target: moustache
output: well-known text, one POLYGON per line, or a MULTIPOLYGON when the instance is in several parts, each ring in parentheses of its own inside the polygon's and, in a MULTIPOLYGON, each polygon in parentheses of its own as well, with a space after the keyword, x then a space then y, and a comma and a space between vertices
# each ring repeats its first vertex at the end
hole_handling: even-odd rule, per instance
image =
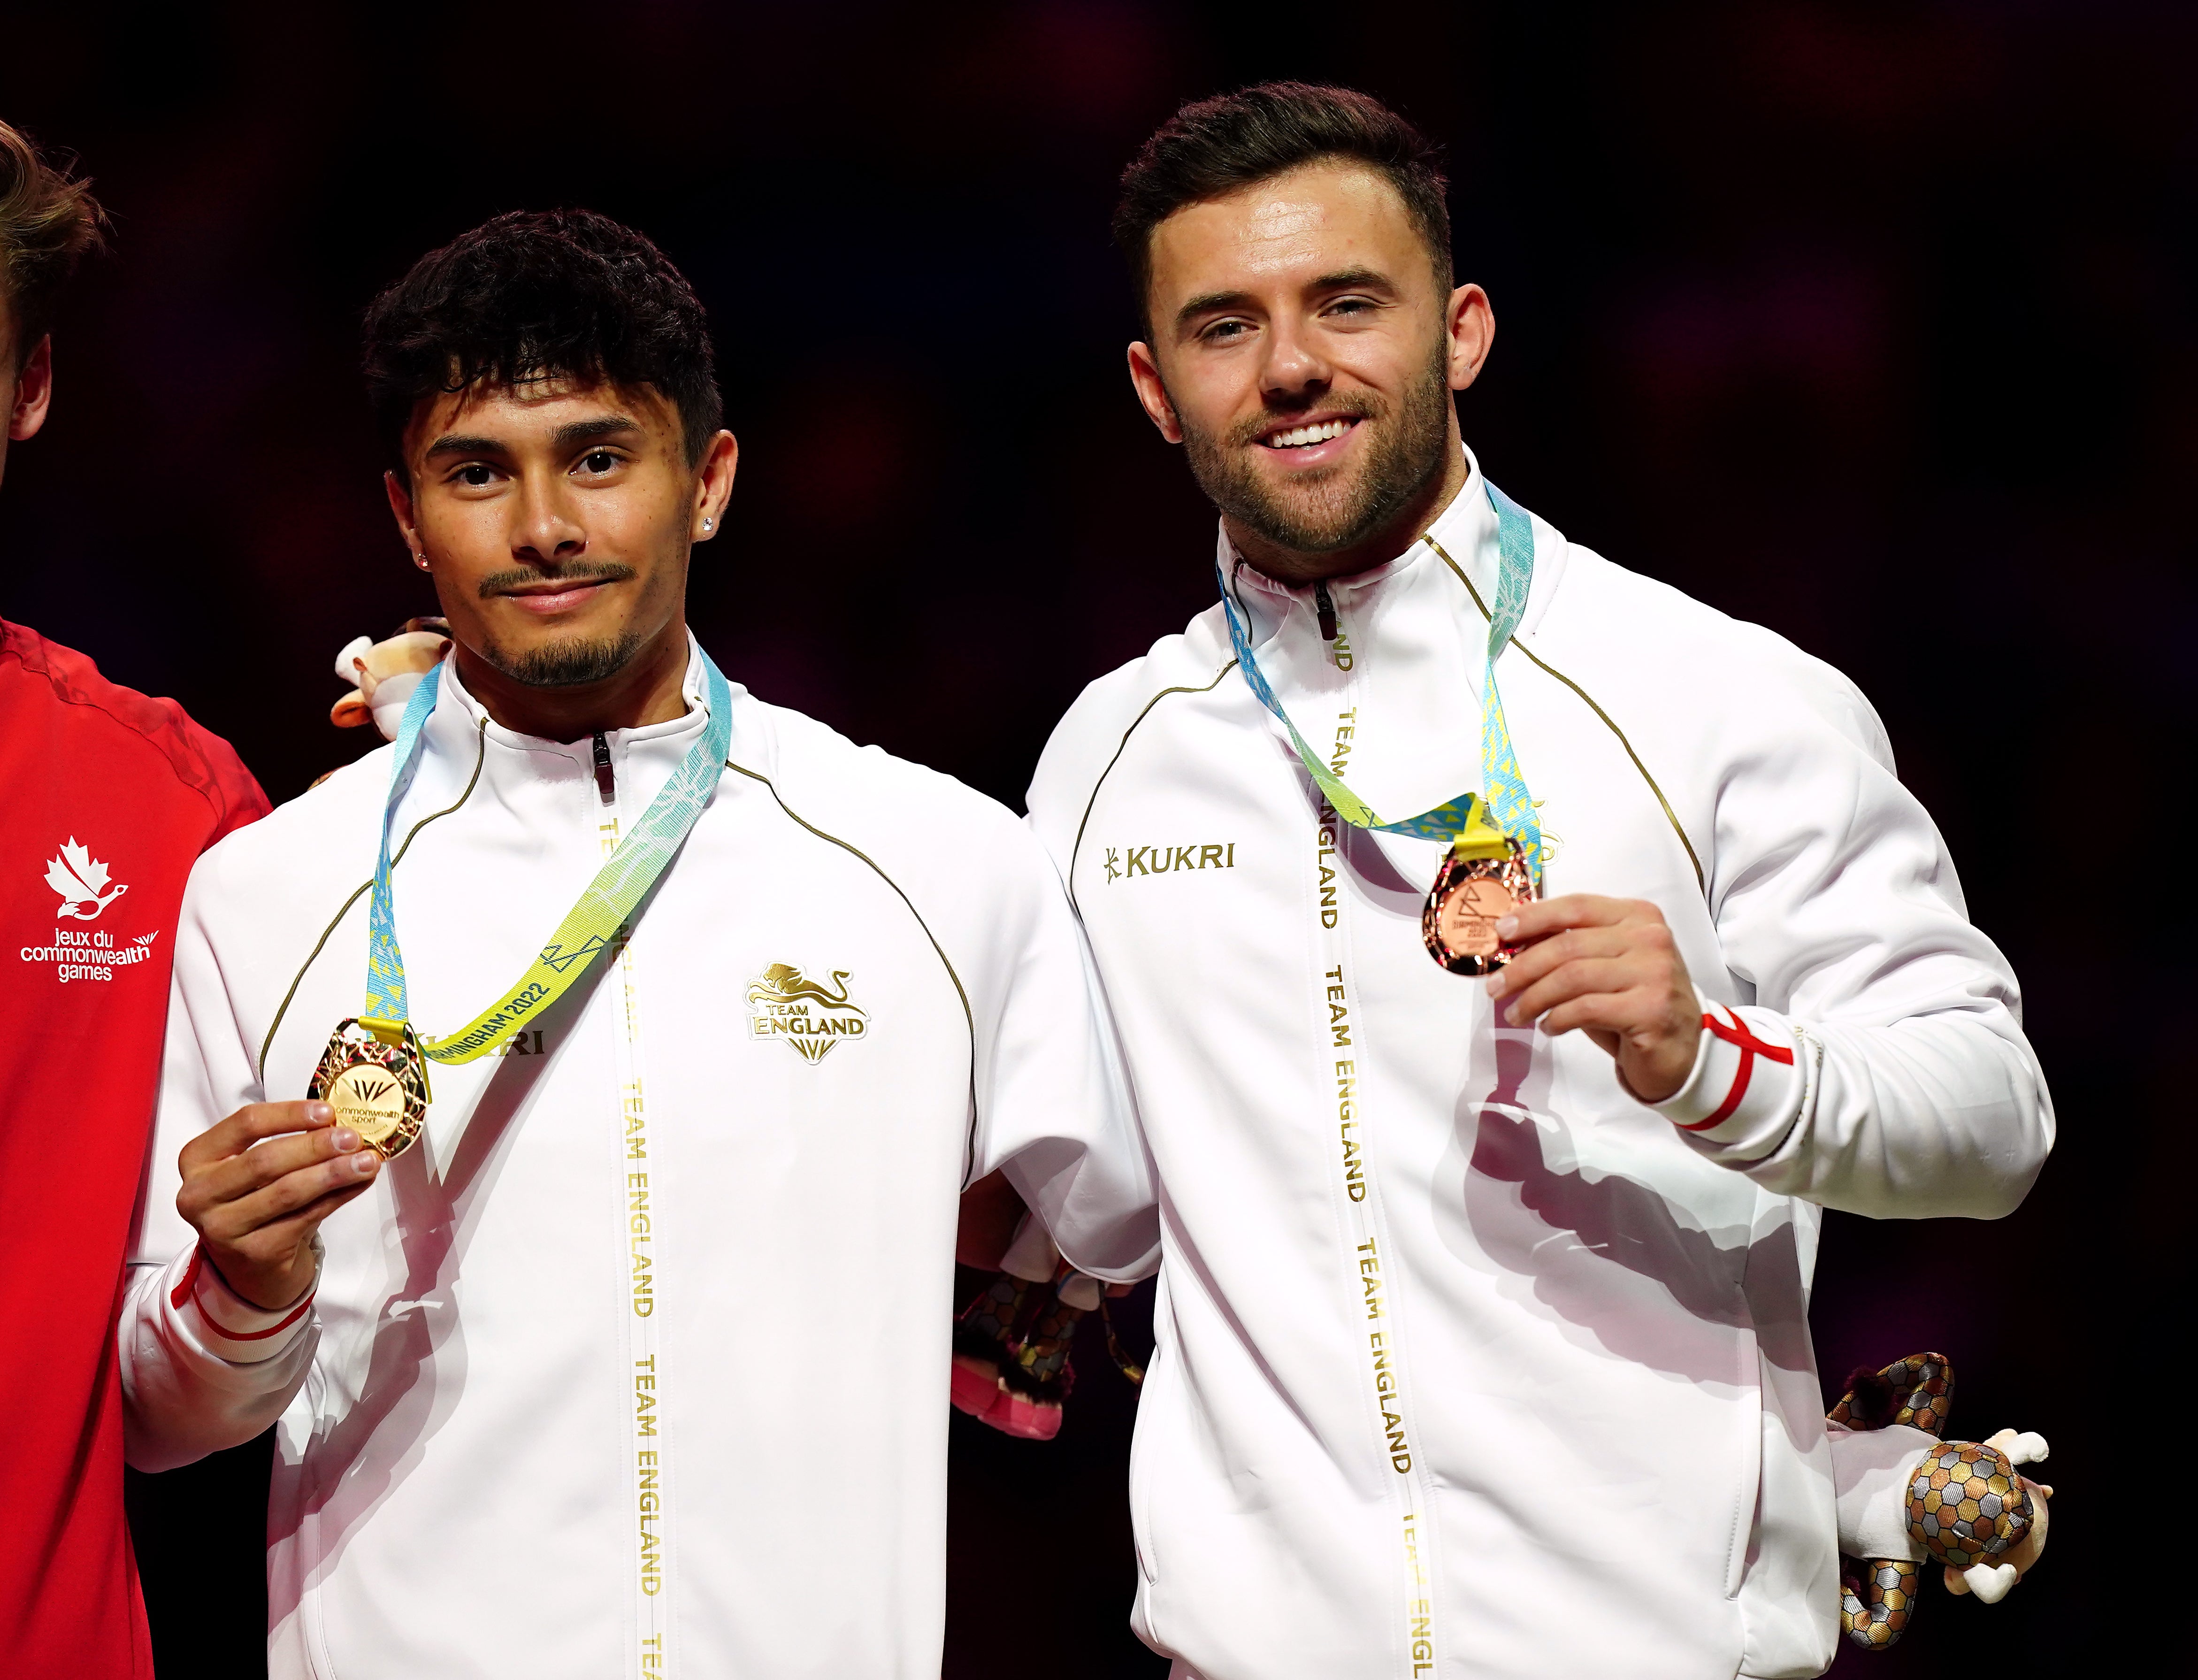
POLYGON ((515 567, 493 573, 482 578, 477 587, 479 596, 486 600, 521 585, 581 581, 628 581, 637 575, 634 568, 621 563, 603 561, 573 561, 554 568, 515 567))

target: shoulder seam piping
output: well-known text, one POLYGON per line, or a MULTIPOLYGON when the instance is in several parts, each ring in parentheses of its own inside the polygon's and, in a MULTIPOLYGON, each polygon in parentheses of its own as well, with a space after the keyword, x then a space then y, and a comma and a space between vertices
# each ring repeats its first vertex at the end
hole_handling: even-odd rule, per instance
POLYGON ((1211 692, 1239 662, 1234 656, 1218 671, 1214 679, 1204 685, 1179 685, 1165 689, 1154 695, 1124 732, 1116 750, 1092 786, 1073 846, 1066 879, 1072 905, 1081 917, 1080 903, 1077 900, 1074 873, 1083 837, 1099 792, 1125 750, 1131 735, 1160 700, 1172 694, 1211 692))
MULTIPOLYGON (((1696 852, 1663 792, 1623 731, 1597 702, 1579 683, 1541 659, 1514 634, 1508 643, 1580 697, 1618 740, 1632 764, 1654 793, 1673 833, 1678 838, 1697 879, 1698 891, 1707 892, 1706 878, 1696 852)), ((1491 616, 1468 575, 1431 535, 1422 538, 1459 579, 1485 619, 1491 616)))
POLYGON ((966 1190, 974 1162, 974 1130, 976 1120, 975 1067, 976 1045, 973 1012, 967 993, 952 963, 922 916, 898 882, 871 857, 851 843, 815 826, 793 811, 770 777, 728 760, 725 768, 764 785, 786 816, 812 835, 841 848, 864 863, 898 896, 933 947, 954 987, 963 1010, 969 1043, 969 1123, 966 1132, 962 1185, 966 1190))

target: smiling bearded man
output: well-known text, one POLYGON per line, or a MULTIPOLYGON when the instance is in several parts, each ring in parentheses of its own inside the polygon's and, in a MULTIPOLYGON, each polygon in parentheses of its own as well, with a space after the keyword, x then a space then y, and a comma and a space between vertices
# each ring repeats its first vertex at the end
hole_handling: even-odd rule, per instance
POLYGON ((432 575, 456 651, 411 694, 397 739, 209 854, 193 875, 178 940, 167 1067, 121 1349, 132 1462, 158 1469, 277 1427, 268 1561, 275 1676, 935 1676, 942 1634, 950 1295, 958 1191, 997 1164, 1050 1215, 1086 1200, 1134 1210, 1104 1230, 1061 1218, 1055 1235, 1088 1271, 1134 1270, 1154 1246, 1139 1153, 1076 927, 1043 850, 1008 811, 946 778, 850 742, 726 682, 685 626, 690 547, 715 536, 735 476, 701 305, 649 242, 597 215, 503 216, 422 259, 369 315, 368 375, 392 458, 387 495, 414 563, 432 575), (869 1376, 836 1381, 788 1364, 823 1324, 869 1376))
POLYGON ((1220 510, 1218 604, 1084 693, 1051 740, 1028 802, 1080 909, 1119 1029, 1161 1189, 1165 1255, 1131 1473, 1143 1637, 1205 1680, 1404 1680, 1814 1675, 1831 1660, 1839 1613, 1833 1469, 1805 1317, 1820 1206, 1883 1217, 2003 1215, 2021 1200, 2050 1147, 2052 1116, 2005 961, 1968 921, 1945 850, 1853 685, 1788 643, 1609 564, 1503 496, 1463 445, 1450 392, 1473 384, 1493 337, 1488 297, 1453 281, 1443 180, 1410 125, 1362 94, 1280 84, 1183 108, 1125 174, 1117 224, 1147 329, 1128 354, 1137 395, 1220 510))
POLYGON ((1417 377, 1405 377, 1393 398, 1371 390, 1328 391, 1317 404, 1317 419, 1307 420, 1290 406, 1234 418, 1218 439, 1189 408, 1174 412, 1176 427, 1194 477, 1217 509, 1237 526, 1288 553, 1347 552, 1377 536, 1439 484, 1453 458, 1448 435, 1452 419, 1449 341, 1438 339, 1433 357, 1417 377), (1347 463, 1324 464, 1320 450, 1364 425, 1363 451, 1347 463), (1288 485, 1273 483, 1261 455, 1253 451, 1297 454, 1288 485))

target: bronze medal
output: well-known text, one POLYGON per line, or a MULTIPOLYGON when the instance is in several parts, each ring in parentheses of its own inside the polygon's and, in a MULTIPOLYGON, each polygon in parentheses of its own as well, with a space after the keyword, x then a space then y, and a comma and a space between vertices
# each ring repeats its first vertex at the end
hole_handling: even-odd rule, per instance
POLYGON ((400 1038, 384 1038, 358 1019, 346 1019, 335 1028, 310 1085, 307 1097, 330 1102, 339 1124, 356 1130, 364 1142, 387 1160, 402 1153, 416 1140, 423 1126, 430 1096, 423 1057, 410 1023, 402 1024, 400 1038))
POLYGON ((1502 943, 1495 932, 1497 919, 1539 896, 1521 845, 1508 837, 1500 837, 1501 854, 1486 842, 1469 846, 1462 838, 1446 857, 1425 903, 1422 917, 1422 939, 1433 960, 1451 973, 1482 976, 1506 964, 1522 947, 1502 943))

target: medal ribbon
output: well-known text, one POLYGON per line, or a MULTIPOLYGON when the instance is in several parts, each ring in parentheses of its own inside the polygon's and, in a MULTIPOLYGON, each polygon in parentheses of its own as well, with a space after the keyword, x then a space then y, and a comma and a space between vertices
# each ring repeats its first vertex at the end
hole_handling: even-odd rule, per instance
MULTIPOLYGON (((707 654, 696 648, 704 669, 708 718, 705 729, 628 835, 622 839, 532 963, 501 998, 456 1033, 420 1043, 427 1057, 445 1064, 468 1063, 497 1047, 587 974, 676 855, 718 784, 730 746, 731 708, 729 683, 707 654)), ((370 904, 368 989, 361 1025, 396 1032, 410 1017, 405 971, 393 924, 391 841, 396 807, 416 770, 427 722, 437 702, 441 666, 428 671, 407 703, 398 735, 370 904)))
POLYGON ((1534 542, 1530 515, 1484 478, 1483 485, 1497 521, 1500 562, 1486 643, 1482 718, 1482 768, 1485 794, 1463 793, 1415 817, 1385 823, 1315 755, 1294 726, 1256 663, 1247 633, 1217 560, 1216 569, 1234 651, 1248 686, 1285 730, 1303 764, 1339 817, 1356 828, 1452 843, 1474 824, 1476 805, 1506 835, 1519 841, 1536 884, 1542 879, 1542 848, 1539 828, 1503 712, 1496 677, 1496 661, 1523 616, 1533 576, 1534 542))

